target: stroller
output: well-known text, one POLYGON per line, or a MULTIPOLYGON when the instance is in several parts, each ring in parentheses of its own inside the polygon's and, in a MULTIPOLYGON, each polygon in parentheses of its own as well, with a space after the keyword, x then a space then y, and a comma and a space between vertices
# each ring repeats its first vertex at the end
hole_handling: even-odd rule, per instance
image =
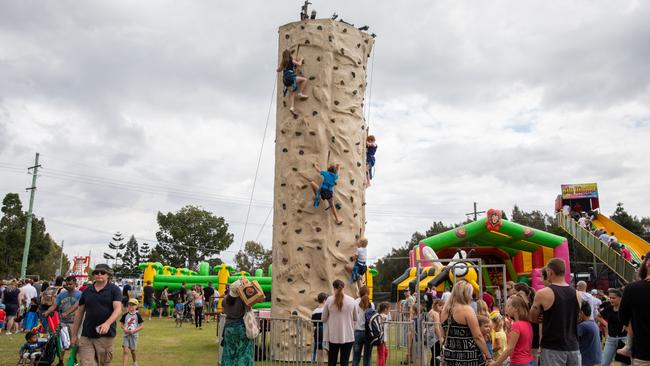
MULTIPOLYGON (((57 366, 63 366, 63 361, 61 357, 62 344, 61 333, 61 328, 59 322, 58 313, 55 312, 53 316, 48 317, 49 329, 51 333, 46 334, 47 340, 40 353, 34 360, 36 366, 51 366, 55 363, 57 358, 58 358, 57 366)), ((18 365, 32 365, 32 360, 24 358, 19 359, 18 365)), ((43 328, 41 324, 31 331, 39 332, 43 328)))
POLYGON ((189 300, 184 303, 184 306, 183 321, 185 321, 189 320, 190 323, 192 323, 194 319, 193 316, 193 305, 191 300, 189 300))

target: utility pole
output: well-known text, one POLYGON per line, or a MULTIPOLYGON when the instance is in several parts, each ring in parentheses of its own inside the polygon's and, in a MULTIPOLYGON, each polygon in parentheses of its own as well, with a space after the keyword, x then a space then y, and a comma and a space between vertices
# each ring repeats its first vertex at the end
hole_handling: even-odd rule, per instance
POLYGON ((485 211, 477 211, 477 202, 473 202, 473 206, 474 208, 473 212, 467 213, 466 214, 467 216, 472 215, 474 216, 474 221, 477 221, 478 215, 478 214, 487 212, 485 211))
POLYGON ((64 244, 64 240, 62 240, 61 243, 61 250, 60 261, 59 268, 57 271, 56 276, 58 276, 62 275, 62 264, 63 254, 64 244))
POLYGON ((32 186, 26 189, 31 191, 30 197, 27 220, 26 227, 26 232, 24 249, 21 268, 21 278, 25 278, 28 260, 32 229, 33 209, 34 198, 36 189, 36 184, 38 169, 41 165, 39 163, 39 153, 37 152, 35 156, 35 162, 34 166, 28 168, 28 172, 32 170, 32 186))

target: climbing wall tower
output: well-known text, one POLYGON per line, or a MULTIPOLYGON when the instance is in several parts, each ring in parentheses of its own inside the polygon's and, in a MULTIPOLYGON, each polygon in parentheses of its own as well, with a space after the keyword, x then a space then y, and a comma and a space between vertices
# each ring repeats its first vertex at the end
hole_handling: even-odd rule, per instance
POLYGON ((356 239, 365 232, 365 143, 367 130, 363 116, 364 94, 366 87, 366 66, 373 43, 373 37, 351 25, 329 19, 318 19, 289 23, 279 28, 279 60, 284 49, 292 50, 294 59, 304 58, 304 65, 298 68, 298 74, 307 78, 307 100, 295 99, 296 116, 289 111, 289 95, 283 96, 282 72, 278 76, 278 84, 274 200, 272 317, 298 316, 307 319, 317 304, 315 300, 319 292, 332 293, 331 284, 336 279, 345 280, 347 293, 353 296, 356 291, 349 283, 349 275, 344 268, 356 251, 356 239), (318 208, 313 207, 313 194, 309 180, 321 184, 321 177, 314 167, 315 162, 323 169, 338 162, 341 166, 334 196, 343 225, 336 224, 326 202, 321 201, 318 208))

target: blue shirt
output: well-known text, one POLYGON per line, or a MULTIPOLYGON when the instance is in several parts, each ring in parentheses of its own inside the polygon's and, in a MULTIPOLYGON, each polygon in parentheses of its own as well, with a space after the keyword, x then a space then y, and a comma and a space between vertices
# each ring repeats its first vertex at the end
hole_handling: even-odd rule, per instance
POLYGON ((338 179, 338 175, 330 172, 328 171, 323 170, 319 172, 323 177, 323 181, 320 188, 326 190, 333 191, 333 189, 337 179, 338 179))
POLYGON ((599 364, 602 358, 601 354, 599 330, 594 320, 587 320, 578 324, 577 328, 577 332, 579 343, 582 360, 582 365, 592 365, 599 364))
MULTIPOLYGON (((58 311, 62 314, 78 303, 81 297, 81 291, 75 290, 71 293, 66 290, 63 290, 57 295, 56 300, 58 311)), ((62 322, 70 324, 74 322, 74 311, 66 317, 62 318, 62 322)))

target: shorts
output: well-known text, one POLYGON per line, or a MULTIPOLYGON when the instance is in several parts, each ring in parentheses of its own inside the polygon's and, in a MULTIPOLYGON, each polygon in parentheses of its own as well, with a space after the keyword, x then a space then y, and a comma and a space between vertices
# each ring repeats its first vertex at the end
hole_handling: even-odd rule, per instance
POLYGON ((167 308, 168 306, 168 301, 166 300, 161 300, 161 308, 167 308))
POLYGON ((540 364, 547 366, 581 366, 581 355, 580 351, 560 351, 542 348, 540 356, 540 364))
POLYGON ((143 303, 143 308, 146 309, 154 309, 154 303, 153 299, 146 299, 143 303))
POLYGON ((123 338, 122 347, 127 348, 133 351, 135 351, 137 346, 137 340, 138 338, 136 334, 124 334, 123 338))
POLYGON ((352 271, 352 282, 356 282, 359 278, 365 274, 367 269, 366 265, 361 263, 357 261, 355 261, 352 271))
POLYGON ((7 318, 8 317, 13 317, 17 316, 18 312, 18 305, 16 304, 6 304, 6 308, 5 309, 7 318))
POLYGON ((0 331, 4 329, 4 321, 0 321, 0 331))
POLYGON ((293 92, 297 90, 297 78, 295 72, 292 70, 285 70, 283 73, 283 85, 288 88, 291 87, 293 92))
POLYGON ((41 352, 39 351, 35 351, 37 352, 31 352, 33 353, 28 352, 24 352, 22 356, 23 359, 35 359, 41 355, 41 352))
POLYGON ((109 366, 113 357, 113 349, 114 337, 106 337, 92 338, 81 336, 78 342, 78 346, 77 361, 82 365, 90 365, 109 366))
POLYGON ((326 200, 332 199, 333 197, 333 191, 322 188, 320 190, 320 195, 321 199, 326 200))

